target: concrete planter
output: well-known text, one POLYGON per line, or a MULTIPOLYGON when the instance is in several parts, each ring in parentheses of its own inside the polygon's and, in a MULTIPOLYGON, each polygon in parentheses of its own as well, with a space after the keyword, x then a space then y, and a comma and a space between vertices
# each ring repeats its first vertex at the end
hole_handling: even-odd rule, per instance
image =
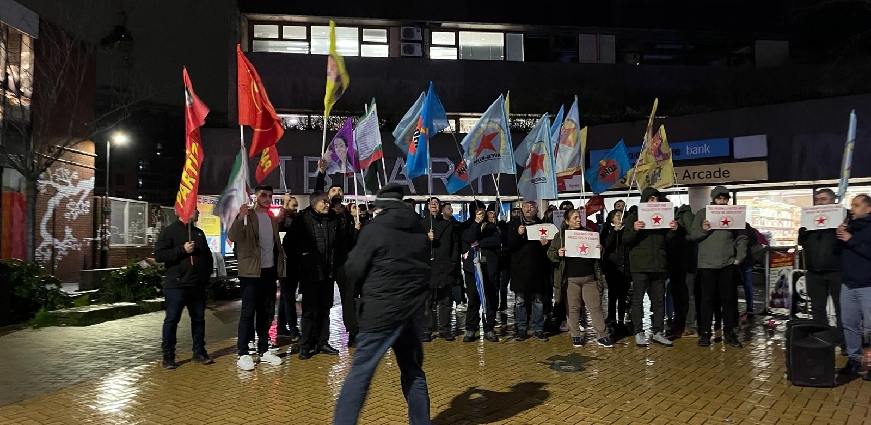
POLYGON ((54 324, 58 325, 73 326, 87 326, 107 321, 129 317, 141 314, 155 312, 164 309, 164 298, 158 298, 150 300, 144 300, 137 303, 124 302, 108 304, 99 304, 81 307, 76 307, 51 311, 50 310, 49 315, 54 318, 54 324))

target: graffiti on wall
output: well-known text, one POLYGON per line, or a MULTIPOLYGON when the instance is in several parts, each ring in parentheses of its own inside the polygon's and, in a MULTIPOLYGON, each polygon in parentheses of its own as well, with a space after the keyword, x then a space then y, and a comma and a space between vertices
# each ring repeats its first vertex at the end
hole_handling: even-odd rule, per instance
POLYGON ((55 261, 60 261, 71 251, 81 251, 80 241, 73 235, 73 231, 69 224, 82 216, 90 213, 90 201, 94 187, 94 178, 80 180, 77 172, 62 167, 58 167, 44 173, 38 183, 39 193, 55 193, 47 202, 46 211, 39 223, 40 244, 36 248, 35 258, 41 262, 51 261, 53 252, 55 261), (54 223, 60 219, 64 224, 63 239, 58 239, 50 229, 54 230, 54 223))

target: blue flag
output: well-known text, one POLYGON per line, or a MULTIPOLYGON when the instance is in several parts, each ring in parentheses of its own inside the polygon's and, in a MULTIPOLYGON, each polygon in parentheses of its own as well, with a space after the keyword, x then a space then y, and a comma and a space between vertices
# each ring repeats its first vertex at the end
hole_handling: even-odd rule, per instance
POLYGON ((431 138, 439 132, 448 127, 448 120, 444 108, 439 99, 434 89, 431 81, 411 143, 408 148, 406 163, 406 174, 410 180, 419 176, 430 174, 430 161, 428 145, 431 138))
POLYGON ((504 97, 500 95, 491 105, 465 137, 461 144, 464 150, 464 158, 469 168, 469 179, 473 180, 483 175, 505 173, 512 174, 516 173, 513 155, 513 147, 506 114, 504 97))
POLYGON ((532 145, 527 161, 523 164, 524 168, 517 182, 517 189, 524 200, 557 199, 557 191, 556 176, 554 172, 554 163, 552 141, 550 136, 548 115, 546 112, 539 120, 524 140, 523 144, 528 144, 532 145))
POLYGON ((419 97, 407 112, 403 116, 392 133, 394 137, 394 142, 400 149, 406 156, 408 152, 408 147, 411 142, 414 132, 417 126, 423 105, 426 98, 426 93, 422 92, 419 97))
POLYGON ((591 164, 590 168, 586 170, 584 175, 591 188, 594 193, 598 194, 603 192, 614 185, 625 175, 629 172, 631 166, 625 146, 624 142, 622 139, 597 163, 591 164))
POLYGON ((469 175, 465 160, 461 160, 461 162, 456 166, 454 171, 446 182, 446 188, 449 193, 453 194, 469 184, 469 175))
POLYGON ((556 146, 559 142, 559 134, 560 130, 564 117, 564 107, 562 104, 550 128, 550 133, 553 145, 556 146))

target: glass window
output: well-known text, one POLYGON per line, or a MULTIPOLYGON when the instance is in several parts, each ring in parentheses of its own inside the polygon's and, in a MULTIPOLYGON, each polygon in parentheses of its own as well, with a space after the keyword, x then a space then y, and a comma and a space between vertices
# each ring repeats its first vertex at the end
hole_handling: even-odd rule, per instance
POLYGON ((736 205, 747 205, 746 216, 747 222, 765 236, 769 241, 771 246, 794 246, 797 242, 798 230, 800 226, 802 207, 813 206, 812 189, 792 190, 744 191, 736 193, 736 205))
POLYGON ((437 45, 456 46, 456 32, 440 32, 434 31, 431 35, 431 45, 437 45))
POLYGON ((457 47, 441 47, 431 46, 430 49, 430 59, 457 59, 457 47))
POLYGON ((279 38, 279 29, 278 25, 266 25, 254 24, 254 38, 279 38))
POLYGON ((307 28, 304 26, 282 26, 282 38, 285 39, 303 40, 307 40, 307 28))
POLYGON ((365 44, 360 46, 361 50, 361 56, 366 57, 389 57, 389 45, 367 45, 365 44))
POLYGON ((506 59, 510 61, 523 61, 524 59, 523 34, 512 33, 510 34, 506 34, 506 59))
POLYGON ((461 31, 459 34, 460 59, 481 60, 504 60, 504 37, 503 33, 461 31))
POLYGON ((309 43, 306 41, 294 41, 272 40, 253 40, 252 50, 255 52, 275 52, 286 53, 309 54, 309 43))
MULTIPOLYGON (((355 27, 335 27, 336 43, 336 49, 339 54, 343 56, 359 56, 359 28, 355 27)), ((310 54, 329 54, 329 26, 311 26, 311 45, 310 54)))
POLYGON ((459 118, 459 133, 469 133, 475 125, 479 120, 481 118, 459 118))
POLYGON ((147 217, 147 203, 130 200, 110 198, 111 215, 110 222, 110 244, 115 245, 144 245, 146 241, 147 217))
POLYGON ((388 42, 386 29, 374 29, 364 28, 362 31, 363 42, 380 43, 386 43, 388 42))

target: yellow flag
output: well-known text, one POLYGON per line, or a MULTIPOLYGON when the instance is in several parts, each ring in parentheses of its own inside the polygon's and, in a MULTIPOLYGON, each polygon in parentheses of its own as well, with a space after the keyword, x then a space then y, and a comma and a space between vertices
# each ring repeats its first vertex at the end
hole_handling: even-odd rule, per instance
POLYGON ((584 164, 585 159, 587 139, 588 127, 586 126, 580 131, 581 153, 581 164, 584 164))
POLYGON ((666 132, 664 125, 661 125, 656 134, 651 137, 650 143, 646 144, 643 150, 640 154, 635 174, 635 178, 640 190, 651 187, 658 189, 665 189, 675 184, 675 178, 672 153, 668 144, 666 132))
POLYGON ((510 110, 509 105, 510 107, 509 100, 510 92, 509 90, 506 94, 504 102, 504 106, 506 117, 508 117, 510 120, 510 110))
POLYGON ((348 87, 350 79, 345 66, 343 58, 336 50, 335 25, 333 21, 330 21, 330 29, 329 36, 330 44, 327 68, 326 91, 324 101, 324 118, 328 117, 332 108, 348 87))

